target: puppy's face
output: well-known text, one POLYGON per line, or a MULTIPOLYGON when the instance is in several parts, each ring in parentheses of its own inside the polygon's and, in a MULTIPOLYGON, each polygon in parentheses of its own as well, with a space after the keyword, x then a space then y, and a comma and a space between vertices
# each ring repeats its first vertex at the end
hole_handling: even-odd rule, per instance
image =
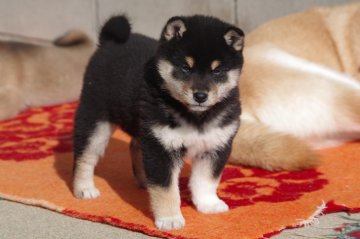
POLYGON ((244 35, 242 31, 215 18, 198 16, 192 17, 175 17, 170 19, 163 30, 159 48, 157 54, 157 63, 158 71, 163 80, 162 87, 168 91, 173 97, 185 105, 190 111, 199 112, 206 111, 214 105, 226 98, 231 90, 238 86, 238 82, 243 62, 242 52, 244 35))

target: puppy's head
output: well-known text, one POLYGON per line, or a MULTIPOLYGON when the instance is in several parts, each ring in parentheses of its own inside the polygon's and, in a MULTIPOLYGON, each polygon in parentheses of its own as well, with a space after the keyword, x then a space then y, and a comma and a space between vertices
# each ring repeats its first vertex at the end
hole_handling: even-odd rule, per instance
POLYGON ((162 87, 166 90, 176 99, 182 103, 191 111, 200 112, 208 110, 214 105, 227 97, 232 89, 238 86, 239 77, 243 63, 243 57, 242 53, 244 40, 244 35, 243 31, 236 27, 223 22, 216 18, 203 16, 194 16, 190 17, 174 17, 169 20, 162 31, 160 42, 156 57, 158 71, 163 80, 162 87))

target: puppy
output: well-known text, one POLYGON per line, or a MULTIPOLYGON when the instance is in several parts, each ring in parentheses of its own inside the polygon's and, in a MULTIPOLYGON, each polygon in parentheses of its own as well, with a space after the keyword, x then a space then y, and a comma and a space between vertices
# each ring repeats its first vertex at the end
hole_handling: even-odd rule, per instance
POLYGON ((121 16, 110 19, 103 28, 100 34, 100 45, 91 60, 86 71, 79 107, 76 113, 74 142, 74 178, 73 185, 74 195, 79 198, 95 198, 100 194, 93 181, 94 168, 104 151, 115 125, 119 127, 133 137, 130 147, 134 172, 139 184, 147 187, 150 197, 150 202, 156 225, 159 229, 169 230, 183 227, 185 222, 180 209, 180 197, 178 185, 179 173, 183 163, 182 158, 187 157, 193 159, 190 185, 192 200, 198 211, 205 213, 218 213, 228 211, 228 206, 217 196, 216 191, 221 173, 231 151, 233 138, 239 127, 240 108, 238 82, 243 63, 242 53, 244 38, 243 30, 212 17, 203 16, 181 17, 173 17, 165 25, 159 42, 138 34, 130 34, 130 27, 126 18, 121 16))
POLYGON ((53 41, 51 46, 10 41, 0 41, 0 121, 14 117, 20 112, 28 107, 34 107, 54 105, 78 99, 80 94, 82 82, 82 77, 89 58, 95 49, 93 42, 83 33, 79 31, 70 31, 53 41))

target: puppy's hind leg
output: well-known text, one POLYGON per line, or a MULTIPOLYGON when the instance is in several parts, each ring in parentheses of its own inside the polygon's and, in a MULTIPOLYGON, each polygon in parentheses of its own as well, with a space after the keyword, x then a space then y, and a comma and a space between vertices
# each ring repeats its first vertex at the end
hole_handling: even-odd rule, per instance
POLYGON ((93 180, 94 174, 94 169, 99 159, 103 155, 113 130, 113 129, 110 123, 106 121, 100 121, 92 123, 87 122, 80 126, 80 120, 77 120, 75 130, 75 153, 74 168, 73 189, 74 195, 78 198, 83 198, 85 199, 98 197, 100 194, 99 190, 96 188, 93 180))
POLYGON ((131 141, 130 146, 130 152, 132 161, 132 165, 133 173, 135 177, 140 188, 145 188, 146 186, 146 177, 144 169, 143 161, 142 156, 141 147, 140 143, 138 139, 133 138, 131 141))

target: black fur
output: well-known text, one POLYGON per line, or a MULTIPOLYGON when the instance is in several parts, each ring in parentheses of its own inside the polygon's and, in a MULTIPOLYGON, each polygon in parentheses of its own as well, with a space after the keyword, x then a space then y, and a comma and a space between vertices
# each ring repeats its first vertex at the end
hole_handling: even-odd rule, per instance
MULTIPOLYGON (((152 133, 151 129, 155 124, 166 125, 175 129, 179 126, 178 114, 188 123, 202 131, 204 125, 212 120, 221 113, 227 112, 219 126, 222 127, 239 120, 240 111, 239 94, 238 89, 234 88, 224 99, 203 112, 193 112, 185 105, 172 96, 170 92, 164 87, 164 82, 157 69, 158 59, 167 59, 175 66, 173 74, 177 80, 186 80, 186 76, 182 74, 180 69, 185 56, 192 55, 196 60, 197 78, 195 83, 198 88, 207 89, 211 82, 221 83, 226 81, 225 73, 214 76, 207 70, 213 59, 221 59, 222 63, 221 67, 224 72, 236 68, 241 69, 243 63, 242 52, 238 52, 225 43, 223 36, 229 29, 236 28, 215 18, 200 16, 192 17, 178 17, 184 21, 187 30, 180 39, 172 39, 168 41, 162 36, 159 42, 153 39, 137 34, 130 34, 130 26, 124 17, 111 18, 103 28, 100 35, 100 46, 93 56, 87 68, 86 72, 79 106, 76 113, 75 126, 75 161, 79 158, 88 144, 88 140, 98 121, 107 121, 119 126, 126 132, 132 136, 140 139, 146 175, 149 183, 168 187, 171 177, 171 171, 174 164, 181 163, 181 157, 185 155, 186 151, 184 147, 172 151, 166 150, 152 133)), ((214 177, 219 176, 230 153, 232 137, 225 147, 214 152, 218 157, 214 162, 214 177)), ((238 34, 243 34, 240 29, 238 34)))
POLYGON ((111 18, 105 23, 103 28, 101 30, 99 37, 99 43, 102 44, 106 42, 107 41, 113 41, 119 43, 123 43, 127 41, 129 37, 131 29, 131 27, 128 20, 127 20, 126 16, 117 16, 111 18))

